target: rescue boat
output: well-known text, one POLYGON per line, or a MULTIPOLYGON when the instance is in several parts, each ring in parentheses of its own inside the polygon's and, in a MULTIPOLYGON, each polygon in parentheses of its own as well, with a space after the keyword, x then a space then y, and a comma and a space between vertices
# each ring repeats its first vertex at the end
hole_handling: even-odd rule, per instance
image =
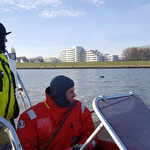
MULTIPOLYGON (((146 104, 141 100, 139 96, 134 93, 130 92, 126 94, 106 96, 101 96, 96 97, 93 101, 93 109, 99 120, 99 124, 94 131, 80 149, 81 150, 85 150, 97 135, 99 138, 99 143, 95 149, 98 150, 140 150, 150 150, 150 141, 149 143, 150 135, 150 130, 149 126, 150 122, 150 110, 146 104), (102 135, 105 130, 108 133, 110 138, 103 139, 102 135)), ((17 135, 15 130, 11 124, 4 118, 0 117, 0 150, 4 149, 7 150, 21 150, 23 149, 17 135)), ((24 92, 27 97, 30 108, 31 106, 31 102, 21 79, 16 69, 16 61, 10 58, 14 58, 13 53, 7 53, 11 69, 14 73, 16 80, 17 78, 19 83, 18 90, 19 94, 22 99, 23 104, 26 111, 27 107, 25 101, 23 97, 24 92)))
MULTIPOLYGON (((13 126, 5 119, 1 117, 0 118, 0 150, 4 149, 7 150, 7 149, 10 150, 10 149, 15 150, 21 150, 23 149, 19 140, 16 132, 13 126)), ((32 106, 31 101, 26 90, 22 81, 16 68, 16 64, 15 57, 16 59, 15 53, 8 53, 8 51, 6 51, 7 53, 9 63, 10 67, 14 74, 16 82, 16 86, 18 82, 19 83, 17 87, 18 87, 17 90, 22 100, 23 106, 25 111, 26 110, 27 110, 29 105, 30 108, 32 106), (26 95, 28 104, 28 107, 24 98, 24 95, 26 95)), ((100 147, 104 146, 102 145, 107 145, 107 149, 110 143, 108 143, 103 141, 99 142, 101 143, 100 147)), ((84 147, 81 149, 86 149, 86 148, 88 145, 89 144, 85 144, 85 148, 84 147)))

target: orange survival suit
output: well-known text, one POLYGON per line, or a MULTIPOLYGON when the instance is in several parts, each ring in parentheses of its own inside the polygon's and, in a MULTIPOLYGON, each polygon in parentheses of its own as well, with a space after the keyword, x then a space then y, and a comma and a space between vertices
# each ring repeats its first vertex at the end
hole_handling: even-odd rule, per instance
MULTIPOLYGON (((56 129, 57 129, 64 118, 69 109, 69 107, 61 108, 55 103, 49 95, 47 89, 46 91, 46 101, 44 102, 39 103, 26 111, 20 116, 18 125, 17 129, 17 133, 23 148, 24 149, 37 150, 43 149, 47 144, 51 138, 56 129)), ((65 150, 72 147, 77 144, 83 144, 95 129, 91 115, 90 111, 88 109, 85 105, 78 101, 58 133, 54 139, 50 144, 47 149, 50 150, 65 150)), ((97 139, 92 141, 92 143, 89 147, 90 150, 91 150, 95 147, 97 143, 97 139)))

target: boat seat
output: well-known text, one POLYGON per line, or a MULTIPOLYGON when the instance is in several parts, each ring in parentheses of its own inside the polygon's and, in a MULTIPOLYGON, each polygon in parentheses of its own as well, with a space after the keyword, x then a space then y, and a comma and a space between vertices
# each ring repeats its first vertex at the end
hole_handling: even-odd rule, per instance
POLYGON ((114 141, 121 150, 150 150, 150 110, 148 106, 144 103, 140 97, 133 93, 129 93, 127 94, 108 96, 100 96, 93 101, 93 108, 101 122, 111 136, 114 141))

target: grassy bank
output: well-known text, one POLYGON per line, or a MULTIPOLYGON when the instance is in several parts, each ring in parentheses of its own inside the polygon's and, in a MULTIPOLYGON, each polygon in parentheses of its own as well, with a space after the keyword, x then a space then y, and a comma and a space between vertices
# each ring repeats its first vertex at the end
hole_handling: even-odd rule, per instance
POLYGON ((64 62, 48 63, 17 63, 17 67, 18 69, 21 68, 30 68, 28 69, 33 68, 48 68, 52 69, 57 68, 129 68, 150 67, 150 61, 120 61, 116 62, 64 62))

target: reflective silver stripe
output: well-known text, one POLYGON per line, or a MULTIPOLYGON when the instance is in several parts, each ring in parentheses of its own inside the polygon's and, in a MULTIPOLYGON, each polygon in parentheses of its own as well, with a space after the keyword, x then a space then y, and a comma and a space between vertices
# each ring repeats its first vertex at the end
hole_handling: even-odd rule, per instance
POLYGON ((94 139, 92 142, 93 148, 95 148, 96 147, 96 143, 94 139))
POLYGON ((83 103, 81 107, 82 107, 82 114, 84 114, 85 106, 83 103))
POLYGON ((27 112, 31 120, 36 118, 37 117, 34 111, 32 109, 27 112))

